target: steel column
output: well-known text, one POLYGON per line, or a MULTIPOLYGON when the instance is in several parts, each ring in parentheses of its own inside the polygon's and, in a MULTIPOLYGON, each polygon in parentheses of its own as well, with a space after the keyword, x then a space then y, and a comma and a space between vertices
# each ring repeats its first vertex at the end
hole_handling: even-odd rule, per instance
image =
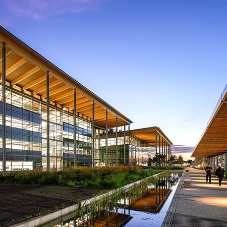
POLYGON ((78 165, 77 164, 77 143, 76 136, 77 132, 76 117, 76 112, 77 114, 76 109, 76 97, 77 99, 76 88, 74 91, 74 166, 78 165))
POLYGON ((106 108, 106 159, 105 166, 108 166, 108 111, 106 108))
POLYGON ((161 165, 160 160, 160 148, 161 144, 160 135, 159 133, 159 167, 161 165))
POLYGON ((2 117, 3 133, 2 137, 3 149, 3 159, 2 163, 3 175, 4 177, 6 174, 6 54, 5 47, 6 43, 4 42, 2 42, 2 77, 2 94, 3 108, 2 117))
MULTIPOLYGON (((162 158, 163 156, 163 136, 162 138, 162 158)), ((162 160, 163 161, 163 157, 162 160)), ((163 166, 163 162, 162 163, 163 166)))
POLYGON ((49 127, 50 129, 49 124, 49 71, 47 71, 47 80, 46 84, 47 94, 47 98, 46 96, 47 100, 47 169, 51 168, 50 167, 50 155, 49 150, 50 146, 49 135, 49 127))
POLYGON ((95 132, 94 121, 95 113, 94 104, 95 104, 93 99, 92 114, 92 166, 93 168, 95 163, 94 162, 94 156, 95 158, 94 154, 95 148, 94 150, 95 146, 94 148, 95 144, 95 132))
POLYGON ((124 124, 124 165, 126 161, 126 143, 125 145, 126 141, 125 128, 125 121, 124 124))
POLYGON ((116 168, 118 165, 118 119, 116 115, 116 168))
POLYGON ((128 126, 129 136, 129 158, 130 156, 130 125, 128 126))
POLYGON ((224 165, 225 173, 226 175, 227 167, 227 162, 226 157, 227 159, 227 153, 225 153, 225 161, 224 165))
POLYGON ((101 158, 100 159, 101 155, 100 151, 101 153, 100 148, 100 129, 98 129, 98 148, 99 160, 99 164, 98 164, 100 168, 101 166, 100 167, 101 162, 100 160, 101 158))
MULTIPOLYGON (((157 157, 157 151, 158 147, 157 136, 157 131, 155 131, 156 133, 156 159, 157 157)), ((157 161, 156 163, 156 168, 157 166, 157 161)))

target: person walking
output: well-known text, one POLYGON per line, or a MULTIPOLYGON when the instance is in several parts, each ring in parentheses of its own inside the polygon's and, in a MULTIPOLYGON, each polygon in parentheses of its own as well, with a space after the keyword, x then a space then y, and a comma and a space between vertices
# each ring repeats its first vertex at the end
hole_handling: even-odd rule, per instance
POLYGON ((224 176, 225 178, 225 172, 224 168, 221 167, 221 162, 220 164, 219 162, 218 167, 216 170, 216 177, 220 178, 219 179, 219 186, 221 186, 221 182, 223 178, 224 176))
POLYGON ((211 180, 212 166, 211 168, 210 164, 208 164, 205 169, 206 173, 206 184, 208 182, 208 178, 209 178, 209 182, 211 185, 211 180))

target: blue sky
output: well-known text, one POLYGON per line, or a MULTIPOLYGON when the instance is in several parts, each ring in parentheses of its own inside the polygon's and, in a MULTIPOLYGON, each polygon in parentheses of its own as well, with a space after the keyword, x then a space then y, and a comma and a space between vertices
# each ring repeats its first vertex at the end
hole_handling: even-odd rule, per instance
POLYGON ((153 126, 159 126, 175 145, 183 145, 192 147, 196 145, 202 133, 220 95, 226 83, 227 23, 227 0, 105 0, 19 0, 2 0, 0 12, 0 24, 52 62, 132 120, 135 121, 130 128, 141 128, 153 126))

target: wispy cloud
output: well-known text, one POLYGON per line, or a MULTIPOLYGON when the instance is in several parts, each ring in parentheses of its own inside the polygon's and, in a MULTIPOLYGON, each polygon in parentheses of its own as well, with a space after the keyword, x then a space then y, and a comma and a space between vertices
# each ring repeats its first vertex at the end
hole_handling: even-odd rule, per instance
POLYGON ((2 0, 1 4, 3 4, 13 13, 20 16, 23 16, 35 19, 42 19, 48 17, 52 15, 68 13, 72 12, 79 13, 85 11, 92 11, 97 10, 104 4, 108 2, 119 1, 121 0, 2 0))
POLYGON ((192 146, 178 145, 173 145, 171 146, 172 152, 173 154, 182 153, 192 153, 194 151, 195 147, 196 146, 192 146))
POLYGON ((180 123, 186 123, 190 122, 196 118, 197 117, 191 117, 191 118, 183 121, 180 123))

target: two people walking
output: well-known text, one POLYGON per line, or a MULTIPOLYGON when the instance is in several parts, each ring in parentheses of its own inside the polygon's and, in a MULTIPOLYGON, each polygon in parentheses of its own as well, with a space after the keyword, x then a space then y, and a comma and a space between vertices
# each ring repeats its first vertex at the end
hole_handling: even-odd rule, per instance
MULTIPOLYGON (((216 177, 220 178, 219 179, 219 186, 221 186, 222 179, 225 177, 225 172, 224 167, 221 167, 221 162, 220 164, 219 162, 218 167, 216 170, 216 177)), ((211 164, 208 164, 205 169, 206 173, 206 182, 207 184, 209 178, 209 182, 211 185, 211 174, 213 171, 211 166, 209 165, 211 164)))
POLYGON ((216 177, 220 178, 219 179, 219 186, 221 186, 222 179, 225 177, 225 172, 224 167, 221 167, 221 162, 220 164, 219 162, 218 167, 216 170, 216 177))

